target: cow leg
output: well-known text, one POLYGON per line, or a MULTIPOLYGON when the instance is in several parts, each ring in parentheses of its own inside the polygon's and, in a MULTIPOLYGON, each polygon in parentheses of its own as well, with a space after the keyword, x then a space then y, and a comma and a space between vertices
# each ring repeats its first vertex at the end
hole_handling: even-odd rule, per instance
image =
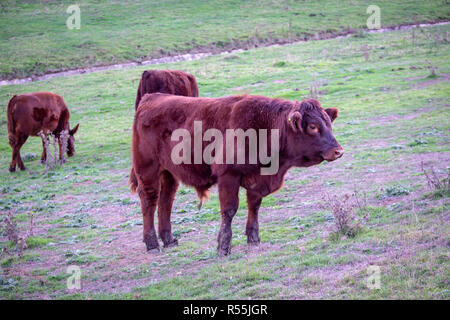
POLYGON ((26 141, 28 137, 29 136, 24 135, 20 135, 16 144, 16 163, 22 171, 26 170, 26 168, 21 158, 20 154, 20 150, 23 145, 26 141))
POLYGON ((16 139, 12 136, 10 136, 9 139, 9 143, 12 149, 12 158, 9 169, 10 172, 15 172, 16 168, 17 151, 16 147, 16 143, 17 139, 16 139))
POLYGON ((66 163, 65 155, 62 149, 63 149, 63 142, 60 137, 58 140, 59 150, 59 162, 61 166, 63 164, 66 163))
POLYGON ((46 160, 47 156, 45 147, 45 143, 43 139, 42 141, 42 145, 43 149, 40 162, 42 163, 40 164, 44 164, 46 160))
POLYGON ((221 225, 218 237, 218 255, 221 256, 228 255, 231 251, 232 230, 231 227, 232 220, 237 211, 239 204, 239 199, 238 195, 239 191, 240 177, 232 175, 221 176, 218 182, 219 196, 221 211, 221 225))
POLYGON ((257 194, 250 191, 247 191, 248 215, 246 227, 247 243, 250 245, 258 245, 260 242, 259 232, 258 213, 261 203, 262 197, 257 194))
POLYGON ((145 168, 139 172, 135 169, 136 176, 138 180, 138 188, 137 190, 140 198, 142 214, 143 214, 143 242, 146 244, 147 252, 152 250, 159 251, 159 246, 154 224, 154 215, 159 196, 160 188, 160 183, 158 177, 158 168, 145 168))
POLYGON ((179 182, 175 179, 171 173, 167 171, 163 171, 160 180, 161 184, 161 188, 158 203, 158 230, 159 236, 163 242, 164 247, 168 247, 173 246, 178 244, 177 239, 173 238, 171 228, 171 223, 170 219, 171 215, 172 207, 176 192, 179 185, 179 182))

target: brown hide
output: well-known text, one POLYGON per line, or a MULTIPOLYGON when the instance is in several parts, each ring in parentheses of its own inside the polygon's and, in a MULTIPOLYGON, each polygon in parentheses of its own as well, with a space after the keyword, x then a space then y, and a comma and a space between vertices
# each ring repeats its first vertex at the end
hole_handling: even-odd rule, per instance
MULTIPOLYGON (((290 167, 309 167, 325 160, 332 161, 342 156, 343 150, 334 137, 331 130, 331 123, 337 116, 337 108, 323 109, 317 100, 311 99, 300 102, 245 95, 220 98, 194 98, 160 94, 151 94, 144 97, 136 112, 133 126, 132 143, 133 166, 130 177, 131 189, 139 192, 144 222, 144 241, 149 251, 158 247, 153 215, 158 205, 159 235, 166 247, 178 243, 171 233, 170 215, 173 201, 179 182, 192 186, 196 189, 200 197, 204 197, 211 186, 217 183, 221 208, 222 222, 218 239, 218 254, 223 255, 230 253, 231 243, 231 222, 239 203, 238 193, 240 187, 246 188, 249 212, 246 230, 248 244, 259 244, 258 210, 263 197, 279 189, 282 185, 284 176, 290 167), (171 158, 172 148, 180 141, 170 141, 174 130, 184 128, 194 137, 194 121, 202 121, 202 134, 208 129, 218 129, 223 135, 225 144, 226 129, 256 129, 267 129, 269 138, 273 129, 279 129, 279 169, 272 175, 262 175, 260 169, 264 166, 258 157, 257 163, 231 164, 206 163, 192 164, 175 164, 171 158)), ((191 143, 191 163, 194 163, 194 143, 191 143)), ((210 141, 203 141, 202 145, 203 151, 210 141)), ((225 159, 227 151, 224 146, 223 153, 225 159)), ((248 151, 248 138, 244 144, 248 151)), ((272 154, 270 142, 268 155, 272 154)))
POLYGON ((142 74, 137 92, 135 103, 135 109, 137 109, 141 99, 146 93, 157 93, 157 92, 170 94, 184 96, 198 97, 198 89, 196 80, 194 76, 186 72, 175 70, 146 70, 142 74))

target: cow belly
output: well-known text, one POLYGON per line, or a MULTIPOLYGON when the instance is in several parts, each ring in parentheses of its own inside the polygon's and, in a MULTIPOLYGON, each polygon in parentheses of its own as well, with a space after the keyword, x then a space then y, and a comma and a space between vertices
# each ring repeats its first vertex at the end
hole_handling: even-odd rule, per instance
POLYGON ((213 185, 217 182, 217 178, 211 174, 211 168, 207 165, 200 165, 184 164, 176 165, 170 162, 163 165, 164 169, 170 172, 179 180, 184 184, 195 187, 207 189, 213 185))
POLYGON ((258 194, 263 197, 268 195, 278 190, 282 187, 284 179, 284 175, 285 175, 289 167, 287 166, 285 167, 281 167, 276 175, 266 175, 252 174, 243 176, 241 182, 241 186, 246 189, 253 192, 258 194))
POLYGON ((241 182, 241 186, 247 190, 254 192, 258 194, 263 197, 266 196, 275 191, 279 188, 272 187, 268 181, 266 181, 257 176, 244 176, 241 182))

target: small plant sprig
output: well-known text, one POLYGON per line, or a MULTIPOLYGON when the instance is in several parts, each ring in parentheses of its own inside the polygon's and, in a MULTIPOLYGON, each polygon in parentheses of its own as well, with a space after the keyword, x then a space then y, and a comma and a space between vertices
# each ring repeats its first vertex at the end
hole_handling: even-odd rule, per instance
POLYGON ((66 162, 65 155, 67 151, 68 141, 70 136, 68 130, 62 130, 60 134, 59 141, 61 145, 61 154, 60 165, 61 165, 66 162))
POLYGON ((311 82, 309 93, 309 98, 316 99, 318 99, 318 88, 319 86, 317 82, 313 82, 312 84, 311 82))
POLYGON ((429 73, 428 78, 436 78, 437 76, 436 72, 438 68, 438 67, 433 64, 430 60, 426 59, 425 61, 427 64, 426 68, 430 71, 430 75, 429 73))
POLYGON ((340 239, 343 236, 353 238, 361 231, 363 222, 367 222, 369 218, 369 214, 367 210, 367 197, 365 193, 361 196, 357 190, 351 194, 346 194, 341 198, 335 195, 331 197, 327 192, 323 198, 324 203, 322 207, 332 211, 335 223, 335 231, 334 235, 336 239, 340 239), (363 217, 359 218, 354 210, 359 209, 360 212, 365 213, 363 217))
POLYGON ((450 172, 447 173, 446 177, 440 178, 432 165, 430 168, 429 172, 425 169, 423 161, 421 161, 421 170, 423 173, 426 179, 428 187, 433 191, 440 191, 447 192, 447 194, 450 190, 450 172))
POLYGON ((46 154, 45 165, 46 168, 45 173, 48 173, 49 170, 54 170, 58 165, 61 166, 66 161, 65 156, 67 150, 69 135, 69 130, 63 130, 58 137, 52 134, 53 133, 45 134, 42 130, 37 134, 41 137, 46 154), (58 145, 60 148, 60 154, 61 156, 58 162, 58 145), (51 150, 53 146, 53 151, 51 150))
POLYGON ((29 224, 27 232, 27 238, 33 236, 34 220, 34 216, 32 212, 28 212, 27 214, 29 219, 29 224))
MULTIPOLYGON (((20 258, 23 256, 23 252, 27 247, 27 239, 33 235, 33 230, 34 224, 33 215, 30 213, 28 213, 30 220, 28 229, 23 236, 21 235, 17 223, 17 221, 12 212, 7 212, 4 216, 1 222, 1 231, 6 237, 14 246, 20 258)), ((1 253, 10 253, 4 247, 1 253)))
POLYGON ((43 142, 43 146, 45 153, 46 157, 44 161, 46 170, 45 169, 45 173, 48 173, 49 170, 53 170, 55 161, 54 162, 53 157, 50 146, 50 137, 48 136, 53 136, 52 134, 48 135, 47 133, 47 135, 41 130, 38 134, 41 138, 43 142))
POLYGON ((366 62, 369 60, 369 46, 366 44, 364 44, 361 48, 362 53, 366 62))

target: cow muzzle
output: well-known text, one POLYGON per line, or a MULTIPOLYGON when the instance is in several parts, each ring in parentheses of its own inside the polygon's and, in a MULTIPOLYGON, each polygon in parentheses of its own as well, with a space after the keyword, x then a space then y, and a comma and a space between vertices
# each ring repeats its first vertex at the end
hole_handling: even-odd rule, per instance
POLYGON ((344 149, 341 147, 337 147, 339 148, 334 148, 327 152, 322 155, 325 160, 328 161, 333 161, 343 156, 344 152, 344 149))

